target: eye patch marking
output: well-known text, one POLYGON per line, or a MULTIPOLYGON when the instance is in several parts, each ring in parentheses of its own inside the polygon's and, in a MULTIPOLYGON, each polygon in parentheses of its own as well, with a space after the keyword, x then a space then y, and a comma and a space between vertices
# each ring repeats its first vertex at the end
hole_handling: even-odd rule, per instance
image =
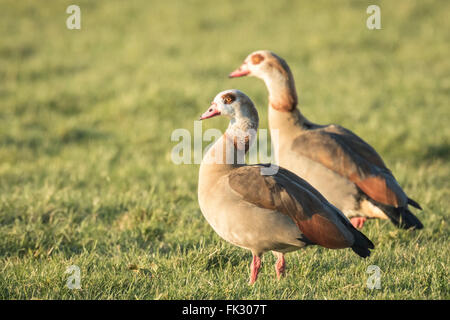
POLYGON ((264 60, 264 57, 260 54, 255 54, 251 56, 251 59, 252 63, 256 65, 260 63, 264 60))
POLYGON ((227 93, 225 94, 221 97, 225 104, 230 104, 236 100, 236 98, 234 94, 230 93, 227 93))

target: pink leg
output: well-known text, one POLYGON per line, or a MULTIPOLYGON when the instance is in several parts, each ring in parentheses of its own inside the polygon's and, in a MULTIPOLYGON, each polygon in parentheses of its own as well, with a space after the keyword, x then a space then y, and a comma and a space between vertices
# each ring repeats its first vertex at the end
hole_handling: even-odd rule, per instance
POLYGON ((255 255, 253 255, 253 257, 251 265, 251 272, 249 284, 254 284, 257 279, 259 270, 261 265, 261 260, 259 256, 255 255))
POLYGON ((366 217, 354 217, 350 219, 351 222, 354 227, 360 229, 362 228, 364 224, 367 219, 366 217))
POLYGON ((279 280, 285 273, 285 262, 284 255, 281 253, 274 253, 277 258, 277 261, 275 265, 275 266, 277 277, 279 280))

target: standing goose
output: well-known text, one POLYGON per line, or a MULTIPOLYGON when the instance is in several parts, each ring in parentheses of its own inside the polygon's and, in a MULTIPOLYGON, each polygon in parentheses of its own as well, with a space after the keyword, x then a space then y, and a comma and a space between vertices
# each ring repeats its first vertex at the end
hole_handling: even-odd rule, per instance
POLYGON ((206 153, 200 166, 199 175, 198 197, 201 210, 206 219, 219 236, 235 245, 251 250, 252 256, 250 284, 256 281, 261 263, 260 257, 263 253, 271 250, 278 259, 275 266, 278 279, 284 273, 285 267, 284 253, 296 250, 314 244, 333 249, 349 248, 362 257, 367 257, 374 247, 371 241, 355 228, 345 216, 308 183, 288 170, 276 167, 277 172, 271 175, 265 175, 270 165, 244 165, 245 155, 252 142, 258 127, 258 114, 251 100, 243 93, 237 90, 227 90, 218 94, 206 112, 201 116, 201 120, 220 115, 230 118, 230 123, 225 133, 206 153))
POLYGON ((277 55, 269 51, 256 51, 248 56, 240 68, 230 74, 229 77, 254 76, 263 80, 269 92, 269 125, 271 132, 278 129, 278 141, 273 141, 279 153, 279 164, 305 179, 346 215, 355 227, 361 228, 367 218, 389 219, 398 227, 406 229, 413 228, 422 230, 423 224, 409 211, 408 204, 421 209, 419 204, 407 196, 381 158, 372 147, 348 129, 335 125, 320 125, 312 123, 303 116, 297 107, 297 95, 293 76, 287 63, 277 55))

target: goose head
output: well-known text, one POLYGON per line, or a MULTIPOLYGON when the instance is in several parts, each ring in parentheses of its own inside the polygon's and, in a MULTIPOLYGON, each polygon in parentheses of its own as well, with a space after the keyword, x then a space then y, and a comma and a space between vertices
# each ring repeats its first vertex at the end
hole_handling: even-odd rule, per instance
POLYGON ((297 102, 298 102, 294 79, 291 71, 286 61, 274 53, 266 50, 259 50, 261 51, 256 51, 247 56, 247 57, 239 68, 228 75, 232 78, 247 76, 253 76, 263 80, 264 81, 269 92, 269 99, 270 104, 274 109, 286 111, 292 111, 296 109, 297 102))
POLYGON ((288 77, 290 72, 289 68, 287 64, 282 58, 278 56, 274 53, 266 50, 260 50, 252 53, 248 55, 240 67, 234 71, 229 74, 229 78, 233 78, 247 76, 253 76, 264 80, 268 80, 268 78, 281 77, 288 77))
POLYGON ((245 130, 252 129, 256 130, 258 126, 259 118, 255 107, 251 99, 247 95, 240 91, 235 89, 232 89, 223 91, 216 95, 213 101, 207 110, 200 118, 200 120, 208 119, 217 116, 224 116, 230 119, 230 126, 235 126, 245 130))

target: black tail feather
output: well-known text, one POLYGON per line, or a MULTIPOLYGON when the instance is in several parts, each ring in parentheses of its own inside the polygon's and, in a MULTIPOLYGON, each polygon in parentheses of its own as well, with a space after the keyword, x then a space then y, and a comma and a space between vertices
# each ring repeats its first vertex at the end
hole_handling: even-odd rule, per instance
POLYGON ((412 228, 418 230, 423 229, 423 225, 421 222, 409 209, 405 208, 401 213, 401 217, 400 226, 401 228, 408 229, 412 228))
MULTIPOLYGON (((419 219, 409 210, 407 205, 403 207, 396 207, 385 205, 368 198, 369 201, 383 211, 394 225, 399 228, 406 229, 417 229, 415 230, 423 229, 423 225, 419 219)), ((412 199, 408 198, 408 203, 417 208, 421 209, 420 205, 412 199)))
POLYGON ((343 224, 351 231, 354 237, 354 242, 351 248, 354 252, 363 258, 369 257, 371 253, 369 249, 374 249, 374 245, 363 233, 358 230, 351 224, 350 220, 343 215, 340 214, 336 216, 338 216, 343 224))
POLYGON ((361 247, 356 246, 352 246, 351 248, 354 252, 360 256, 360 257, 365 258, 369 257, 371 253, 369 249, 361 247))
POLYGON ((410 198, 408 198, 408 204, 409 204, 414 207, 418 209, 422 210, 422 208, 417 202, 410 198))
POLYGON ((388 216, 392 223, 396 226, 403 229, 414 229, 418 230, 423 229, 423 225, 419 219, 406 207, 397 208, 391 207, 390 210, 383 210, 388 216))
POLYGON ((354 252, 360 256, 364 258, 368 257, 371 253, 369 249, 374 249, 374 245, 364 234, 359 231, 355 229, 353 229, 353 234, 355 237, 355 241, 352 247, 351 247, 354 252))

